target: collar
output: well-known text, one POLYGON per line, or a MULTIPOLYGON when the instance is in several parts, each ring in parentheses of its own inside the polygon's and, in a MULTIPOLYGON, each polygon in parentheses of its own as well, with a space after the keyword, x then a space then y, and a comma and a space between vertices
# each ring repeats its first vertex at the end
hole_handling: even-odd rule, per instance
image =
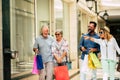
POLYGON ((39 36, 43 39, 47 39, 49 37, 46 38, 41 35, 39 36))

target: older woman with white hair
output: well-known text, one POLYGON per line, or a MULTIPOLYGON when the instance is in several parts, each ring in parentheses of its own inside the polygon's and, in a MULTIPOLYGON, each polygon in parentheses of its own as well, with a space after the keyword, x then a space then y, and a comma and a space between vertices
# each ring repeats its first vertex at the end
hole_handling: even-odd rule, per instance
POLYGON ((97 43, 100 44, 101 54, 101 60, 103 71, 103 80, 108 80, 108 75, 110 78, 110 80, 114 80, 115 78, 115 74, 116 60, 116 50, 120 55, 120 49, 115 38, 110 34, 110 31, 108 27, 103 27, 102 29, 101 27, 99 31, 100 39, 98 39, 86 36, 83 38, 88 39, 97 43))
POLYGON ((54 70, 55 80, 71 80, 69 78, 68 69, 66 65, 68 50, 68 44, 67 39, 66 41, 63 37, 63 31, 59 29, 58 30, 57 29, 55 33, 56 39, 56 40, 57 41, 53 42, 52 47, 52 51, 54 59, 54 70))
POLYGON ((66 57, 68 53, 68 44, 67 39, 66 41, 63 37, 63 31, 59 29, 57 29, 55 33, 56 39, 56 40, 57 41, 53 42, 52 47, 52 51, 54 58, 55 66, 63 65, 67 64, 65 63, 66 61, 66 57))

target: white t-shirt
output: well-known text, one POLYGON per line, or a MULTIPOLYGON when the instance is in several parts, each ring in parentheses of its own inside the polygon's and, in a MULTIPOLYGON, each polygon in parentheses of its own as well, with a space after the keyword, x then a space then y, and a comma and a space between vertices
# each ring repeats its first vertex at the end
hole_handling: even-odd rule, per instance
POLYGON ((120 49, 114 37, 113 36, 110 40, 110 41, 105 40, 101 39, 95 39, 94 37, 94 41, 100 45, 101 57, 101 59, 106 59, 115 60, 116 62, 116 51, 117 51, 119 55, 120 53, 120 49))

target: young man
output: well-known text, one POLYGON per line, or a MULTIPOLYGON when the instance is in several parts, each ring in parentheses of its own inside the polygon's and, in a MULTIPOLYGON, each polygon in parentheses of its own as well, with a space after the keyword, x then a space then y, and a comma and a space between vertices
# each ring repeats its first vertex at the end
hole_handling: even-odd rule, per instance
MULTIPOLYGON (((90 21, 89 24, 88 29, 88 33, 83 35, 81 39, 79 45, 79 49, 82 51, 81 60, 80 66, 81 64, 80 69, 80 80, 86 80, 86 73, 82 72, 81 68, 82 69, 83 66, 84 68, 83 62, 85 55, 87 55, 91 52, 97 53, 96 54, 96 56, 99 51, 100 47, 97 43, 96 43, 89 40, 85 40, 84 37, 85 36, 90 36, 95 38, 99 38, 99 37, 95 32, 96 24, 97 26, 96 22, 92 21, 90 21)), ((97 80, 96 77, 96 69, 93 69, 92 72, 92 80, 97 80)))

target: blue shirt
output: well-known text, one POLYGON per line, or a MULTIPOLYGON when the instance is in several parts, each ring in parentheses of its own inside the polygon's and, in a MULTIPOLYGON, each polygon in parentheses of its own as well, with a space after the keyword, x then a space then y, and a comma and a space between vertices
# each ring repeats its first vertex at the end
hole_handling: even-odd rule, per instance
POLYGON ((81 47, 85 47, 86 49, 86 51, 82 51, 81 58, 83 61, 85 54, 88 54, 89 53, 89 49, 92 48, 97 48, 99 50, 95 52, 93 52, 97 54, 100 50, 100 48, 99 44, 98 44, 94 42, 89 40, 90 39, 86 40, 85 41, 84 36, 88 36, 93 37, 98 39, 99 37, 96 33, 92 35, 91 36, 88 32, 88 34, 85 34, 81 37, 80 42, 78 48, 81 49, 81 47))
POLYGON ((38 48, 38 49, 40 53, 38 54, 41 54, 43 62, 44 63, 51 61, 53 61, 52 51, 51 47, 52 49, 52 44, 54 40, 51 36, 49 36, 46 38, 42 37, 44 36, 41 36, 37 37, 35 41, 33 49, 34 48, 38 48))

